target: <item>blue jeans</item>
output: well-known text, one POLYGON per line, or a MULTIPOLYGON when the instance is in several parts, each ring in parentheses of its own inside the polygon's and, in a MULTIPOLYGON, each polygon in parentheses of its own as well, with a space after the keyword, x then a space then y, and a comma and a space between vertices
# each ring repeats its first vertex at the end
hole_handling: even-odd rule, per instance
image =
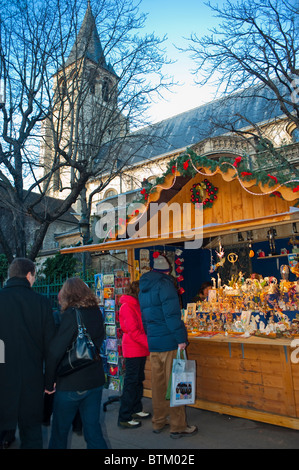
POLYGON ((100 421, 100 416, 102 392, 103 387, 100 387, 80 392, 72 391, 56 391, 54 398, 53 415, 52 430, 49 445, 49 449, 66 449, 68 436, 72 423, 78 409, 82 420, 84 437, 87 444, 87 449, 107 449, 107 445, 103 436, 100 421))

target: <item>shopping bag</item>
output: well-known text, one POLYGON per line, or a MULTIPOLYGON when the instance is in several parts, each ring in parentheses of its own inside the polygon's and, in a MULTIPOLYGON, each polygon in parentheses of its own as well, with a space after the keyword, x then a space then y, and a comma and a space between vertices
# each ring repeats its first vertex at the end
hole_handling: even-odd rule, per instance
POLYGON ((196 380, 196 364, 195 360, 187 360, 186 353, 184 349, 182 353, 183 359, 181 356, 181 352, 178 347, 177 357, 173 361, 171 379, 171 386, 170 405, 171 407, 194 404, 195 402, 196 380))
MULTIPOLYGON (((166 400, 170 400, 171 395, 172 383, 172 369, 169 378, 166 394, 165 398, 166 400)), ((181 359, 185 359, 186 353, 185 355, 185 351, 181 350, 178 348, 177 354, 177 358, 181 357, 181 359), (182 356, 183 353, 183 358, 182 356)))
POLYGON ((170 375, 167 388, 165 399, 168 400, 170 400, 171 392, 172 376, 172 374, 170 374, 170 375))

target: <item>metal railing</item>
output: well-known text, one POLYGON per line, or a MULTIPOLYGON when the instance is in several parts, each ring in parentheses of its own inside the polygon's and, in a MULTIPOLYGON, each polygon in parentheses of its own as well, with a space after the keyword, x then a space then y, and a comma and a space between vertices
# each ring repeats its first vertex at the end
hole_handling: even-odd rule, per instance
POLYGON ((70 277, 79 277, 92 289, 94 289, 94 271, 86 271, 84 275, 81 273, 72 274, 68 275, 68 273, 49 279, 45 278, 38 278, 35 282, 33 286, 34 290, 39 293, 46 296, 49 300, 52 306, 53 310, 58 309, 58 294, 62 287, 65 281, 70 277))

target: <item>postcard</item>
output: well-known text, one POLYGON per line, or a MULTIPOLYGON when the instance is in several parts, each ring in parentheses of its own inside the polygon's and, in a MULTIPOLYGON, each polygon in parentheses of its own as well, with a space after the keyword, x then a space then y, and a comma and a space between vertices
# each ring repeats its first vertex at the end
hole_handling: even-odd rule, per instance
POLYGON ((115 308, 115 300, 113 299, 104 299, 104 302, 105 310, 114 310, 115 308))
POLYGON ((105 311, 105 324, 115 324, 115 315, 114 311, 107 310, 109 311, 105 311))
POLYGON ((118 364, 118 355, 117 351, 107 351, 107 363, 109 364, 113 363, 111 364, 118 364))

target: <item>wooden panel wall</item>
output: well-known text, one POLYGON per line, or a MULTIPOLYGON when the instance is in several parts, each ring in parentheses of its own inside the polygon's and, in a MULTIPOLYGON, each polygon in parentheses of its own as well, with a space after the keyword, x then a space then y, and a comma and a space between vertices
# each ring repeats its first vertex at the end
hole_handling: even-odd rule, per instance
POLYGON ((293 391, 292 378, 292 370, 287 351, 284 346, 262 345, 257 345, 242 343, 193 342, 188 347, 188 357, 197 361, 197 397, 201 399, 272 413, 295 417, 299 417, 295 404, 295 395, 299 400, 299 394, 293 391))
MULTIPOLYGON (((208 403, 217 405, 213 410, 221 412, 228 409, 230 414, 234 414, 233 410, 236 409, 236 415, 284 426, 299 429, 299 377, 299 364, 292 364, 290 357, 290 346, 267 344, 249 344, 245 342, 221 342, 191 339, 187 351, 189 359, 195 359, 197 367, 197 384, 196 397, 200 407, 205 408, 202 404, 208 403)), ((150 391, 151 387, 151 378, 150 363, 147 359, 145 371, 146 378, 144 382, 144 388, 150 391)), ((150 392, 144 394, 150 397, 150 392)), ((208 405, 206 409, 212 409, 208 405)))
MULTIPOLYGON (((237 179, 228 182, 223 180, 221 174, 217 174, 207 178, 214 186, 218 188, 217 198, 213 203, 213 207, 204 209, 203 216, 203 225, 214 224, 223 224, 236 221, 243 220, 263 218, 273 214, 279 214, 287 212, 292 203, 276 196, 264 195, 254 195, 249 193, 242 187, 237 179)), ((193 184, 202 182, 206 177, 198 174, 193 179, 189 180, 173 198, 168 203, 168 205, 175 203, 182 205, 191 201, 191 189, 193 184)), ((159 228, 158 232, 163 234, 166 231, 172 232, 172 228, 178 229, 178 226, 173 227, 172 222, 172 213, 170 219, 170 225, 168 228, 167 219, 159 214, 152 218, 152 224, 159 228)), ((254 186, 248 189, 257 194, 263 194, 259 187, 254 186)), ((194 210, 191 214, 190 228, 194 226, 194 210)), ((186 229, 186 220, 184 226, 180 229, 186 229)), ((148 227, 148 233, 151 233, 148 227)))
POLYGON ((296 412, 296 416, 299 416, 299 364, 291 364, 292 376, 292 384, 294 391, 294 404, 296 412))
MULTIPOLYGON (((218 190, 217 198, 214 202, 212 208, 208 208, 204 210, 204 225, 212 223, 227 223, 227 222, 265 217, 272 214, 278 214, 288 212, 291 203, 284 200, 276 196, 262 195, 263 196, 252 195, 242 188, 238 180, 234 180, 229 182, 224 181, 220 174, 217 174, 212 177, 207 178, 218 190)), ((184 186, 184 192, 180 191, 172 200, 171 202, 177 201, 181 203, 190 201, 190 190, 194 183, 200 182, 206 179, 201 175, 197 175, 184 186)), ((249 190, 254 193, 261 194, 259 187, 251 187, 249 190)))

